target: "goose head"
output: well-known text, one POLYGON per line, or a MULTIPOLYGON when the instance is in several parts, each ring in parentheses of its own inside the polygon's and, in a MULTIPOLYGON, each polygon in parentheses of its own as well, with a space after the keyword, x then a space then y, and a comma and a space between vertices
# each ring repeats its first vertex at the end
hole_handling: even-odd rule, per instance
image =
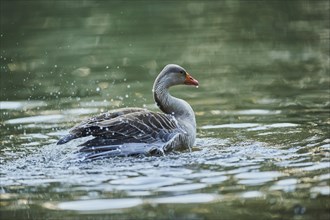
POLYGON ((199 85, 198 81, 191 76, 184 68, 178 65, 174 64, 169 64, 165 66, 156 79, 154 85, 154 89, 158 86, 163 86, 166 88, 168 88, 175 85, 193 85, 197 86, 199 85))

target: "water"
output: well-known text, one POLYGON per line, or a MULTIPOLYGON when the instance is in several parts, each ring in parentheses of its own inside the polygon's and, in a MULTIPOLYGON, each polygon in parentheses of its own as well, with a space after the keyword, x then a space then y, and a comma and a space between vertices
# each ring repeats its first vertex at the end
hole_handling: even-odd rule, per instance
POLYGON ((150 1, 86 1, 79 2, 73 1, 1 1, 1 100, 0 104, 1 124, 1 175, 1 216, 5 219, 92 219, 103 219, 110 216, 115 219, 329 219, 330 200, 329 73, 329 1, 208 1, 204 2, 150 1), (119 107, 144 107, 157 111, 151 95, 152 83, 159 71, 168 63, 179 63, 200 82, 199 88, 183 86, 171 89, 172 94, 188 101, 195 110, 198 127, 196 144, 191 152, 174 153, 161 157, 137 157, 115 158, 85 162, 74 160, 79 139, 66 146, 56 146, 55 142, 72 126, 86 117, 119 107))

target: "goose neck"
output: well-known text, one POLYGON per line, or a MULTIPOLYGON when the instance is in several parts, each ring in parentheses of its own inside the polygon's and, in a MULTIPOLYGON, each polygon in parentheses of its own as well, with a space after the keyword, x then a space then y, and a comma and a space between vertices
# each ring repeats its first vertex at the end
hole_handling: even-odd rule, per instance
POLYGON ((194 114, 194 113, 190 105, 185 101, 181 99, 171 96, 168 90, 168 87, 162 86, 155 86, 153 90, 154 99, 157 105, 160 109, 162 111, 167 114, 171 114, 175 116, 177 118, 181 118, 183 117, 188 118, 186 117, 195 119, 194 114))

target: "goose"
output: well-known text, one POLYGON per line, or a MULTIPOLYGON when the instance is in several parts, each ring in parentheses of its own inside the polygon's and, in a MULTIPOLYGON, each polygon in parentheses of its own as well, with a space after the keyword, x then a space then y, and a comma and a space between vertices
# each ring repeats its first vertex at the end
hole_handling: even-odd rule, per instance
POLYGON ((157 155, 165 155, 167 152, 191 149, 195 141, 196 135, 196 122, 194 112, 192 108, 186 101, 172 96, 169 92, 170 87, 178 85, 192 85, 198 87, 199 82, 195 79, 181 66, 174 64, 169 64, 164 67, 155 80, 152 89, 154 101, 162 112, 155 112, 142 108, 122 108, 109 111, 83 121, 79 124, 70 129, 68 134, 61 138, 57 143, 57 145, 65 144, 71 140, 88 136, 94 137, 79 145, 81 148, 77 151, 85 154, 85 159, 96 159, 116 156, 157 155))

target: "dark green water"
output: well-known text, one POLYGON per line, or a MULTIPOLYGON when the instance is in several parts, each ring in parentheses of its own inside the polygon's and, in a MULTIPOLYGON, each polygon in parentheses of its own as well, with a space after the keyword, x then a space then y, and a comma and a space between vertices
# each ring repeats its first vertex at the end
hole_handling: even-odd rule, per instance
POLYGON ((330 122, 329 29, 329 1, 253 1, 249 0, 203 1, 30 1, 1 1, 1 43, 0 156, 1 168, 0 177, 1 219, 251 219, 330 219, 330 143, 329 126, 330 122), (72 126, 86 117, 115 108, 129 106, 144 107, 157 111, 151 93, 152 83, 159 72, 167 63, 176 63, 187 69, 200 83, 199 88, 181 86, 171 90, 172 94, 188 101, 195 111, 198 127, 196 144, 193 151, 171 154, 163 157, 129 158, 115 158, 90 162, 75 162, 73 153, 77 148, 78 142, 63 146, 53 144, 72 126))

